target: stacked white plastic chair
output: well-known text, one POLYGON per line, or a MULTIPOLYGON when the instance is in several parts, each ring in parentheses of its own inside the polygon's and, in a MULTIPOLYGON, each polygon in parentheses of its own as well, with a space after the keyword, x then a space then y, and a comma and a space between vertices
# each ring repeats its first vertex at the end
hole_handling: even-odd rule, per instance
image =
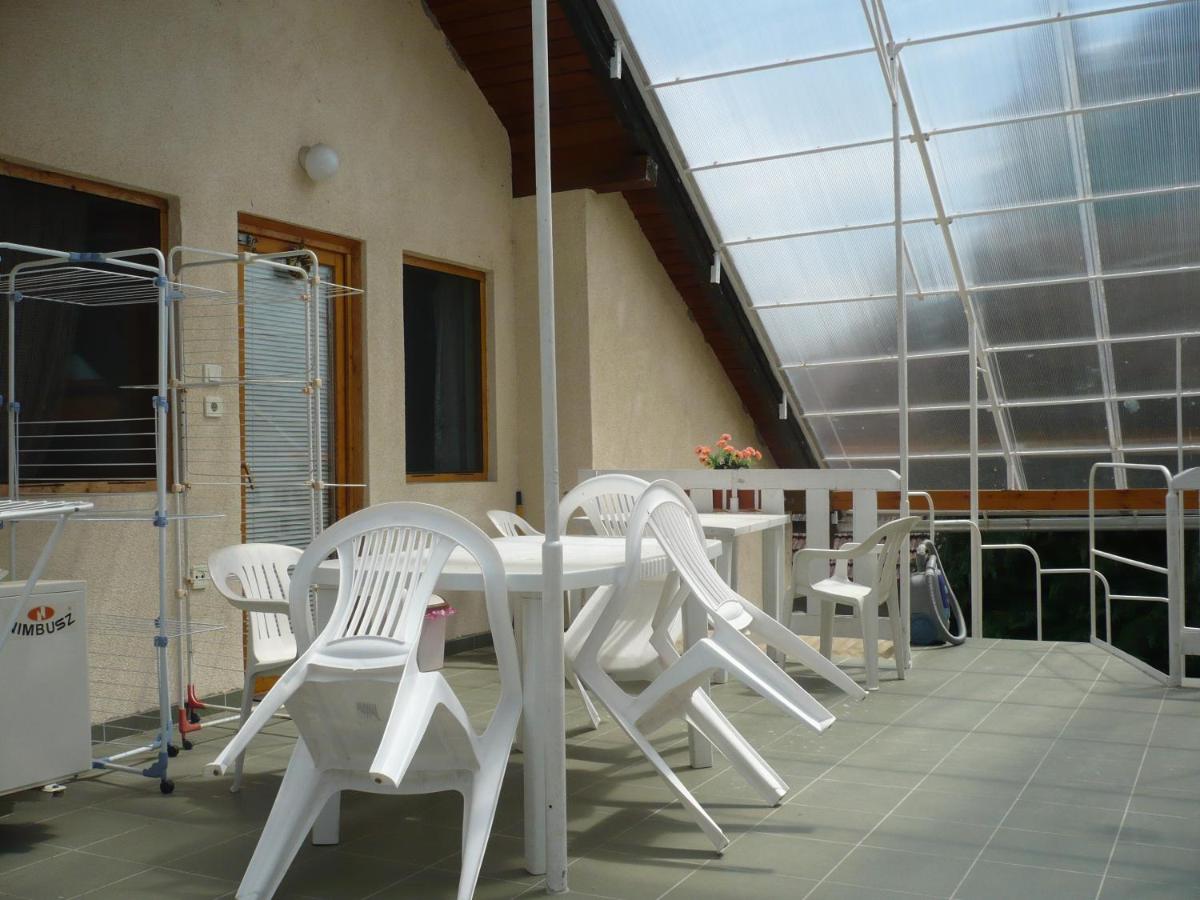
MULTIPOLYGON (((703 689, 714 671, 723 670, 784 710, 822 732, 834 722, 834 715, 777 666, 730 619, 739 619, 741 610, 751 606, 723 582, 706 555, 703 531, 694 507, 679 486, 665 480, 648 485, 629 519, 626 538, 626 565, 613 591, 571 661, 586 686, 596 694, 658 772, 719 852, 729 843, 725 835, 651 744, 649 735, 669 721, 684 718, 713 743, 767 803, 779 804, 789 787, 722 714, 703 689), (629 694, 605 665, 601 653, 632 605, 642 601, 637 588, 642 576, 641 553, 643 537, 656 537, 674 569, 652 617, 652 642, 657 652, 658 673, 640 693, 629 694), (713 623, 714 631, 679 655, 668 629, 690 594, 713 623)), ((853 692, 863 692, 850 682, 853 692)))
POLYGON ((898 678, 904 679, 908 661, 908 643, 898 603, 898 567, 902 549, 906 560, 910 531, 920 521, 917 516, 890 521, 877 529, 861 542, 844 544, 837 550, 810 548, 800 550, 794 555, 793 576, 797 592, 806 595, 811 603, 821 603, 820 653, 827 658, 831 656, 834 618, 837 604, 852 606, 861 623, 867 689, 878 689, 878 612, 880 605, 886 604, 892 633, 898 678), (867 577, 854 581, 847 570, 851 561, 861 561, 854 574, 867 573, 867 577), (835 573, 828 577, 828 562, 835 559, 835 573))
POLYGON ((504 537, 531 536, 539 536, 543 534, 521 516, 513 512, 502 510, 489 510, 486 515, 499 534, 504 537))
POLYGON ((289 596, 301 653, 210 768, 220 775, 273 713, 286 701, 300 735, 271 812, 237 894, 238 898, 271 898, 323 805, 336 791, 353 790, 387 794, 406 794, 456 790, 464 796, 462 864, 457 897, 467 900, 475 889, 521 709, 521 686, 503 565, 492 541, 470 522, 447 510, 420 503, 388 503, 357 512, 325 530, 304 553, 294 571, 289 596), (473 557, 483 575, 484 595, 500 680, 500 699, 485 729, 477 734, 457 696, 440 671, 422 672, 417 665, 417 649, 427 603, 448 557, 458 548, 473 557), (314 639, 307 614, 314 569, 333 552, 340 572, 337 598, 327 624, 314 639))
MULTIPOLYGON (((256 678, 290 665, 296 659, 296 642, 289 615, 290 571, 300 560, 301 550, 285 545, 255 543, 224 547, 209 556, 210 577, 217 590, 231 605, 247 614, 246 666, 240 714, 243 726, 251 713, 256 678)), ((241 788, 244 759, 243 752, 237 757, 232 792, 241 788)))

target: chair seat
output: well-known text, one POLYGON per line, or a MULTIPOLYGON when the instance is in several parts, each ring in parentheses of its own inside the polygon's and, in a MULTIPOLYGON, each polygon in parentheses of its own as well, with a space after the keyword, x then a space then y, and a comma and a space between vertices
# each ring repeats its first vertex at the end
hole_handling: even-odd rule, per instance
POLYGON ((860 605, 863 599, 870 595, 872 590, 871 586, 829 578, 817 582, 810 587, 809 593, 823 599, 839 602, 845 602, 860 605))
POLYGON ((259 641, 254 643, 251 648, 254 667, 259 668, 290 664, 296 657, 296 648, 294 636, 289 634, 274 639, 268 642, 259 641))
POLYGON ((404 667, 413 649, 410 644, 392 639, 374 636, 354 636, 328 642, 319 651, 308 658, 309 667, 316 669, 343 672, 349 675, 355 672, 369 671, 375 673, 404 667))

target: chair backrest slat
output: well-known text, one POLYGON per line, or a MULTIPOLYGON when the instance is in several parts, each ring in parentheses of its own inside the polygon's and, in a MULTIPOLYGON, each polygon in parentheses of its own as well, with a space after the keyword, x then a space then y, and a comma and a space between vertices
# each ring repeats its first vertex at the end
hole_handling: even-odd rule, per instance
POLYGON ((520 676, 503 565, 493 542, 474 525, 451 511, 423 503, 399 502, 371 506, 328 527, 304 552, 293 572, 288 596, 295 621, 298 609, 307 609, 309 592, 319 565, 335 553, 340 574, 334 608, 321 634, 313 635, 311 621, 306 615, 297 626, 297 645, 302 652, 311 645, 361 638, 385 638, 410 647, 410 660, 414 660, 427 605, 452 551, 461 547, 474 559, 482 572, 484 597, 504 697, 519 704, 520 676))
POLYGON ((571 518, 577 510, 583 509, 596 535, 623 537, 627 532, 629 519, 648 482, 630 475, 612 474, 594 477, 579 484, 564 497, 559 506, 560 526, 565 532, 571 518))

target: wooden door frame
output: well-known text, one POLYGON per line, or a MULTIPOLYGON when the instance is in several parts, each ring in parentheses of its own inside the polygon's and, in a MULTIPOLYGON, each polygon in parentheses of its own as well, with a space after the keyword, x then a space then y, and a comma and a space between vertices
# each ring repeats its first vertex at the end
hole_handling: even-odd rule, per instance
MULTIPOLYGON (((333 477, 336 484, 365 484, 365 421, 363 316, 363 295, 354 295, 336 300, 333 312, 333 338, 334 356, 332 360, 334 391, 331 400, 335 411, 333 441, 335 449, 333 477)), ((362 243, 356 240, 306 227, 270 220, 254 214, 240 212, 238 216, 238 232, 315 251, 320 256, 334 256, 343 272, 340 277, 346 286, 362 289, 362 243)), ((365 488, 338 488, 333 495, 337 517, 343 517, 366 506, 365 488)))

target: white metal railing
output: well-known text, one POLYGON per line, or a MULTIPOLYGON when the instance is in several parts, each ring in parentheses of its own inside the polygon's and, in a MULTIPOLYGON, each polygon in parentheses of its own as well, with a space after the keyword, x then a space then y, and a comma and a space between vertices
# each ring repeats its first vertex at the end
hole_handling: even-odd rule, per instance
POLYGON ((1180 685, 1183 675, 1183 657, 1181 646, 1183 615, 1183 543, 1183 528, 1179 490, 1173 483, 1173 477, 1167 466, 1116 462, 1097 462, 1090 468, 1088 488, 1088 571, 1098 576, 1097 560, 1102 559, 1161 575, 1167 579, 1167 596, 1130 594, 1113 594, 1105 588, 1105 637, 1101 638, 1097 633, 1096 594, 1097 578, 1090 578, 1089 609, 1091 643, 1101 646, 1140 670, 1170 684, 1180 685), (1095 474, 1102 469, 1151 472, 1163 476, 1165 491, 1167 565, 1163 566, 1097 549, 1095 539, 1095 474), (1168 670, 1165 674, 1116 646, 1112 642, 1111 600, 1142 602, 1165 602, 1168 606, 1168 670))

